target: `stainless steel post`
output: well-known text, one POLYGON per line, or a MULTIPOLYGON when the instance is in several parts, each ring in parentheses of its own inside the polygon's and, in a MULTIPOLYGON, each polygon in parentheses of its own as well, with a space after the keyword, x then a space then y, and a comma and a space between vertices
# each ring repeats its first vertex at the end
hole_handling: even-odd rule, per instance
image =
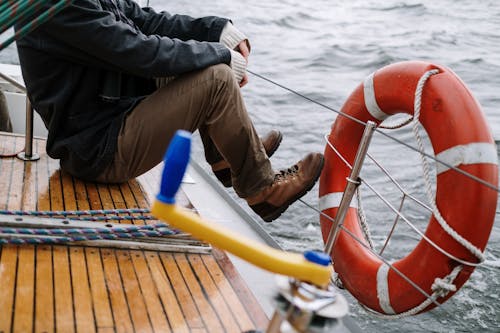
MULTIPOLYGON (((33 109, 30 102, 28 97, 26 95, 26 119, 25 142, 25 149, 17 155, 18 158, 25 161, 35 161, 39 159, 39 155, 33 152, 33 130, 34 118, 33 109)), ((8 82, 26 94, 26 87, 21 83, 9 76, 1 72, 0 73, 0 77, 8 82)))
POLYGON ((26 120, 25 143, 25 147, 24 151, 19 153, 17 156, 20 159, 26 161, 35 161, 40 159, 39 155, 33 152, 33 128, 34 118, 33 109, 30 102, 28 97, 26 97, 26 120))
POLYGON ((376 124, 370 120, 366 125, 354 162, 351 172, 347 180, 347 184, 345 189, 336 215, 325 246, 325 253, 330 254, 335 243, 340 228, 343 223, 352 199, 359 184, 358 178, 372 137, 376 124))

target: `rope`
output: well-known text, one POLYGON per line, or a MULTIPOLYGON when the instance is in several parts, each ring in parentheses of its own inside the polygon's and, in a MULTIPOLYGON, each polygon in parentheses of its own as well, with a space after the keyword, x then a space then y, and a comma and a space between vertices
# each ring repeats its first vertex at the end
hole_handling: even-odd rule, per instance
POLYGON ((409 124, 413 121, 414 117, 412 116, 408 116, 410 117, 404 120, 400 123, 397 123, 393 125, 385 125, 381 124, 377 127, 379 128, 392 130, 401 128, 409 124))
POLYGON ((149 208, 146 209, 142 208, 132 208, 130 209, 120 209, 98 210, 85 210, 51 211, 37 211, 15 210, 0 210, 0 215, 18 215, 41 216, 46 216, 50 217, 57 216, 68 216, 73 215, 77 216, 84 215, 99 215, 116 214, 114 215, 123 214, 146 214, 151 212, 149 208))
POLYGON ((0 154, 0 158, 10 158, 18 156, 18 154, 19 154, 25 151, 24 147, 22 150, 12 153, 2 153, 0 154))
POLYGON ((71 217, 72 220, 87 221, 122 221, 145 220, 156 220, 156 218, 150 215, 121 216, 116 214, 138 214, 150 213, 150 209, 133 208, 135 209, 122 209, 100 210, 63 211, 34 211, 12 210, 0 210, 0 215, 32 216, 41 217, 47 217, 64 218, 71 217), (98 215, 106 215, 104 216, 96 216, 98 215), (84 215, 91 215, 89 216, 82 216, 84 215), (116 215, 108 215, 110 214, 114 214, 116 215))
MULTIPOLYGON (((425 156, 421 155, 424 176, 426 193, 434 215, 436 219, 443 229, 454 239, 463 246, 477 258, 481 264, 484 260, 484 256, 482 251, 455 231, 445 220, 442 216, 435 201, 435 196, 433 192, 430 177, 430 169, 429 164, 425 156)), ((424 146, 419 131, 419 119, 421 108, 422 91, 425 84, 429 77, 440 72, 435 69, 427 72, 421 77, 417 85, 417 88, 415 92, 414 111, 414 120, 412 129, 419 148, 423 152, 424 146)))
POLYGON ((107 216, 101 216, 79 217, 71 217, 72 220, 83 221, 124 221, 143 220, 156 220, 156 218, 152 216, 148 215, 132 216, 124 216, 111 215, 107 216))
POLYGON ((33 245, 46 244, 59 244, 71 242, 101 240, 109 240, 130 239, 146 237, 159 237, 173 234, 172 230, 168 229, 159 229, 152 231, 139 231, 126 233, 122 233, 78 235, 67 237, 34 237, 24 238, 18 235, 11 237, 0 238, 0 244, 13 244, 18 245, 29 244, 33 245))
POLYGON ((455 285, 453 283, 463 267, 464 266, 459 265, 454 268, 448 275, 443 278, 436 278, 433 283, 431 289, 434 293, 432 295, 419 305, 405 312, 397 314, 383 314, 376 312, 373 310, 360 303, 359 302, 360 306, 370 314, 378 318, 383 319, 397 320, 416 315, 417 314, 424 310, 433 303, 436 303, 438 298, 446 297, 449 293, 457 290, 455 285))
MULTIPOLYGON (((94 228, 32 228, 0 227, 0 244, 59 244, 77 241, 100 240, 114 240, 126 238, 158 237, 177 234, 180 231, 170 229, 168 225, 163 223, 151 225, 139 225, 117 226, 110 228, 104 228, 100 227, 94 228)), ((149 215, 133 216, 107 215, 108 214, 140 214, 149 213, 151 209, 135 208, 130 209, 88 210, 62 211, 35 211, 13 210, 0 210, 0 215, 8 215, 37 217, 64 218, 70 217, 71 220, 84 221, 137 220, 154 220, 155 218, 149 215), (108 216, 96 216, 98 215, 106 215, 108 216)), ((22 219, 18 222, 22 223, 22 219)))
POLYGON ((357 210, 359 218, 359 224, 363 233, 364 237, 367 241, 369 245, 369 246, 373 251, 374 247, 374 246, 366 217, 364 213, 364 208, 363 210, 361 195, 358 187, 356 191, 356 196, 358 203, 358 208, 357 210))
POLYGON ((178 233, 169 229, 168 225, 161 223, 162 224, 150 225, 135 225, 124 227, 102 228, 70 228, 66 229, 54 228, 22 228, 4 227, 0 227, 0 233, 7 234, 37 235, 71 235, 75 234, 79 235, 98 234, 114 234, 150 231, 168 232, 164 230, 168 230, 171 234, 178 233))

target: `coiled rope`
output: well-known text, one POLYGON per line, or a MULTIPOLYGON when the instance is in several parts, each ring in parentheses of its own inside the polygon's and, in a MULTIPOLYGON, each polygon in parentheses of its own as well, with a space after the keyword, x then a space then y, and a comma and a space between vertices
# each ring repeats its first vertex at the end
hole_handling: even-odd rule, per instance
MULTIPOLYGON (((132 225, 116 226, 108 228, 101 227, 91 228, 86 227, 82 228, 76 227, 64 229, 65 228, 35 228, 13 227, 0 227, 0 244, 14 244, 18 245, 25 244, 60 244, 72 242, 95 240, 112 240, 169 236, 181 233, 176 230, 170 229, 168 225, 163 223, 147 225, 132 225)), ((78 221, 141 220, 154 220, 154 217, 147 215, 127 215, 123 216, 117 214, 141 214, 150 213, 150 209, 135 208, 130 209, 90 210, 56 211, 34 211, 12 210, 0 210, 0 215, 6 215, 38 217, 60 217, 63 223, 67 220, 78 221), (106 216, 96 216, 98 215, 108 215, 106 216), (110 217, 109 214, 115 214, 110 217)), ((23 223, 23 218, 18 218, 16 222, 23 223)))

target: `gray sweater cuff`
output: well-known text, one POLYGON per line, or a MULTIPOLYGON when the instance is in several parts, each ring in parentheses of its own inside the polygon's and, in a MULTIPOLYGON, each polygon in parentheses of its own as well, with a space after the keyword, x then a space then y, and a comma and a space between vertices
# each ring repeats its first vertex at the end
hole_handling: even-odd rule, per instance
POLYGON ((237 82, 240 83, 242 80, 246 72, 246 68, 247 64, 245 59, 240 53, 233 50, 229 50, 231 51, 231 61, 230 66, 232 70, 237 82))
POLYGON ((228 22, 227 23, 223 29, 220 38, 220 42, 233 51, 242 41, 246 40, 249 47, 250 49, 250 46, 248 42, 248 39, 244 33, 243 33, 235 27, 232 23, 228 22))

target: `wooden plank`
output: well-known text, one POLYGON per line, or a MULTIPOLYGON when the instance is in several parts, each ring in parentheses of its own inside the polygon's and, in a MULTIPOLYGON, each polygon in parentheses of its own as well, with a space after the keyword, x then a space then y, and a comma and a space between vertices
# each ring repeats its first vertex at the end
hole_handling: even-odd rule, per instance
MULTIPOLYGON (((18 266, 17 270, 13 324, 13 330, 17 332, 22 332, 32 330, 33 326, 35 274, 35 251, 33 246, 20 246, 17 253, 18 259, 18 266)), ((11 189, 9 193, 9 202, 7 208, 11 210, 22 209, 34 209, 36 206, 33 194, 36 191, 34 177, 36 177, 36 165, 12 158, 16 160, 13 162, 14 172, 12 175, 11 189)), ((17 148, 22 146, 22 138, 16 138, 17 148)))
POLYGON ((54 316, 55 312, 54 305, 54 285, 52 263, 52 246, 38 246, 36 253, 36 274, 35 281, 36 285, 35 292, 35 332, 55 332, 54 321, 54 316))
POLYGON ((103 263, 106 284, 109 294, 116 332, 130 332, 134 331, 127 300, 125 296, 124 286, 122 284, 121 278, 118 267, 117 259, 113 250, 101 250, 101 255, 103 263))
MULTIPOLYGON (((37 170, 38 166, 37 162, 23 162, 19 160, 16 162, 24 166, 24 178, 20 187, 22 188, 22 195, 20 205, 24 210, 36 210, 36 205, 38 192, 37 185, 38 172, 37 170)), ((38 154, 36 147, 34 144, 34 151, 38 154)))
MULTIPOLYGON (((73 308, 72 282, 71 279, 70 264, 68 251, 68 247, 64 246, 53 246, 53 266, 54 288, 55 314, 55 320, 56 330, 66 332, 74 332, 75 328, 75 320, 73 308)), ((50 177, 49 182, 51 205, 51 210, 64 210, 64 195, 62 187, 61 172, 56 164, 52 163, 49 166, 49 171, 50 177)))
MULTIPOLYGON (((75 314, 75 323, 76 331, 85 332, 95 332, 94 317, 92 306, 92 300, 88 278, 84 248, 78 247, 73 247, 68 250, 69 254, 71 278, 71 284, 73 287, 73 307, 75 314)), ((63 191, 64 205, 64 210, 78 210, 77 200, 73 179, 69 174, 62 172, 61 179, 63 191)))
MULTIPOLYGON (((84 248, 85 263, 87 267, 87 273, 88 285, 90 292, 91 301, 93 314, 95 319, 95 327, 99 333, 100 332, 114 331, 114 324, 108 292, 106 288, 106 285, 100 251, 96 249, 84 248)), ((74 185, 77 208, 79 210, 87 210, 91 209, 89 202, 89 198, 86 186, 84 182, 78 179, 74 179, 74 185)))
POLYGON ((98 184, 97 185, 97 191, 98 191, 102 209, 113 209, 115 208, 111 195, 109 187, 112 185, 98 184))
MULTIPOLYGON (((126 300, 128 304, 129 312, 132 320, 132 324, 135 330, 143 332, 147 332, 152 331, 147 312, 145 310, 145 304, 140 290, 135 272, 131 263, 130 252, 126 251, 115 251, 118 263, 118 267, 125 294, 126 300)), ((98 185, 99 196, 100 196, 103 209, 124 208, 120 200, 121 194, 117 188, 118 185, 102 185, 98 185), (118 207, 115 205, 114 198, 117 200, 118 207)))
POLYGON ((131 179, 128 183, 130 189, 138 206, 141 207, 150 207, 152 201, 150 201, 143 187, 142 182, 139 182, 139 179, 142 179, 146 176, 144 175, 136 179, 132 180, 131 179))
POLYGON ((36 145, 40 156, 40 160, 36 162, 37 170, 37 199, 36 206, 38 210, 50 210, 50 203, 49 174, 49 164, 50 160, 46 153, 44 152, 45 148, 45 141, 41 140, 35 140, 36 145))
POLYGON ((192 328, 191 333, 205 333, 210 332, 205 329, 193 329, 192 328))
POLYGON ((97 186, 97 184, 91 183, 86 183, 86 188, 87 192, 88 202, 90 206, 90 209, 101 209, 103 208, 101 202, 101 200, 99 196, 99 192, 97 186))
POLYGON ((12 320, 14 304, 14 295, 16 278, 17 264, 17 246, 12 246, 2 246, 0 261, 1 268, 0 273, 0 332, 10 332, 12 327, 12 320))
POLYGON ((120 272, 130 313, 132 318, 132 322, 135 330, 141 332, 152 332, 152 328, 147 314, 145 301, 140 289, 138 280, 131 262, 131 254, 135 251, 116 251, 116 255, 118 262, 120 272))
POLYGON ((244 304, 249 316, 253 321, 256 327, 261 328, 267 327, 269 320, 267 316, 251 291, 245 283, 225 253, 217 248, 213 248, 212 254, 217 261, 226 278, 231 284, 233 289, 240 300, 244 304))
MULTIPOLYGON (((51 332, 55 331, 54 321, 55 315, 53 276, 53 271, 52 264, 53 258, 51 246, 38 246, 36 251, 35 302, 35 332, 51 332)), ((37 170, 37 195, 38 197, 36 205, 38 210, 50 210, 49 170, 49 160, 46 154, 41 152, 44 151, 44 140, 34 140, 40 156, 40 160, 36 162, 37 170)))
POLYGON ((145 255, 153 255, 158 256, 158 254, 152 252, 144 253, 141 251, 134 251, 130 253, 138 281, 140 281, 139 286, 145 301, 146 309, 154 332, 170 332, 170 329, 167 320, 166 314, 160 300, 159 295, 164 291, 157 289, 157 288, 151 275, 145 255))
POLYGON ((237 296, 230 282, 226 278, 221 268, 215 260, 213 256, 201 255, 200 257, 202 260, 215 284, 219 289, 219 290, 229 307, 229 311, 237 321, 241 331, 249 331, 257 328, 249 316, 247 310, 248 304, 241 301, 237 296))
MULTIPOLYGON (((125 296, 121 279, 114 251, 107 249, 102 249, 99 251, 102 262, 103 280, 106 287, 106 293, 108 296, 110 308, 113 320, 113 326, 117 332, 129 332, 133 331, 133 326, 125 296)), ((91 183, 87 183, 86 187, 90 205, 90 209, 104 209, 100 194, 99 188, 104 186, 91 183)), ((103 294, 100 278, 100 272, 96 272, 96 276, 91 277, 91 279, 97 279, 97 281, 92 280, 91 284, 92 288, 98 288, 94 294, 94 300, 99 295, 103 294)), ((109 323, 108 318, 96 317, 101 319, 98 325, 106 328, 109 323)), ((93 262, 93 266, 98 264, 93 262)))
POLYGON ((125 201, 122 195, 121 188, 124 185, 120 184, 114 184, 112 185, 108 185, 109 190, 113 205, 113 207, 118 209, 127 208, 125 204, 125 201))
POLYGON ((56 330, 63 332, 74 332, 75 328, 75 321, 73 307, 73 300, 72 293, 73 287, 71 283, 70 266, 68 251, 68 247, 62 246, 53 246, 53 261, 54 283, 55 315, 56 330))
POLYGON ((217 311, 218 318, 223 326, 225 331, 232 332, 238 332, 242 331, 235 320, 230 309, 234 304, 228 305, 213 280, 209 272, 206 268, 200 256, 200 255, 189 254, 187 258, 194 272, 199 280, 200 286, 203 290, 203 293, 207 295, 207 301, 217 311))
POLYGON ((33 246, 21 246, 18 250, 18 266, 16 287, 15 300, 13 331, 16 332, 27 332, 33 330, 33 325, 35 274, 34 269, 35 271, 35 252, 33 246))
POLYGON ((152 277, 157 290, 159 291, 159 296, 164 310, 170 326, 173 332, 180 333, 185 333, 189 332, 187 324, 182 312, 180 304, 178 302, 171 285, 161 263, 159 255, 153 252, 148 252, 145 254, 148 266, 151 272, 152 277))
MULTIPOLYGON (((14 303, 14 296, 17 268, 17 246, 2 246, 0 261, 0 287, 0 332, 10 332, 12 328, 12 322, 14 303)), ((0 207, 7 210, 9 202, 9 193, 11 189, 12 175, 14 169, 13 165, 14 159, 10 158, 0 159, 0 188, 4 190, 0 194, 0 207)), ((2 151, 9 149, 15 150, 15 142, 13 137, 6 136, 2 136, 1 145, 2 143, 2 151)))
MULTIPOLYGON (((140 192, 140 186, 138 183, 136 188, 138 188, 139 190, 134 196, 132 185, 130 184, 138 182, 136 180, 132 180, 126 183, 125 183, 120 186, 120 190, 124 201, 125 207, 130 208, 149 208, 150 206, 145 198, 141 190, 140 192)), ((131 222, 134 224, 146 224, 147 222, 143 220, 138 219, 131 222)), ((140 213, 136 215, 141 215, 140 213)))
POLYGON ((204 322, 206 328, 210 328, 210 332, 223 332, 224 330, 217 316, 217 314, 212 305, 208 302, 202 286, 199 283, 197 278, 192 270, 189 262, 184 254, 174 254, 174 257, 191 294, 204 322))
POLYGON ((199 328, 204 328, 204 324, 200 314, 187 285, 179 268, 172 254, 160 253, 160 257, 163 265, 171 284, 177 300, 181 308, 188 325, 191 330, 199 328))
POLYGON ((73 181, 75 195, 76 201, 76 206, 78 210, 86 210, 90 209, 89 198, 87 194, 86 185, 83 181, 77 178, 74 178, 73 181))
POLYGON ((91 291, 94 313, 97 331, 102 332, 108 329, 113 329, 114 325, 110 302, 105 280, 102 261, 101 262, 100 251, 95 249, 85 248, 85 254, 87 262, 89 283, 91 291))
POLYGON ((94 332, 96 331, 92 300, 92 295, 91 295, 84 249, 80 247, 73 247, 69 249, 71 266, 71 274, 73 289, 73 297, 76 325, 76 330, 80 332, 94 332))
POLYGON ((12 210, 21 209, 23 190, 24 166, 23 162, 14 158, 10 158, 12 161, 11 165, 12 171, 10 175, 10 184, 8 192, 6 195, 7 209, 12 210))

